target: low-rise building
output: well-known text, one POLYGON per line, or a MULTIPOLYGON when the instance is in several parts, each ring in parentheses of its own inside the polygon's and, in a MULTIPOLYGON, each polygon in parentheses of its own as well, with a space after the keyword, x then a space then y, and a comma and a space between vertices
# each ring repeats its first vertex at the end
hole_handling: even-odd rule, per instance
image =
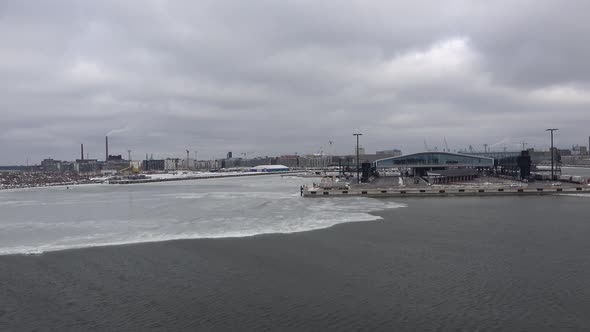
POLYGON ((301 167, 310 168, 326 168, 332 165, 333 160, 332 156, 326 155, 309 155, 302 157, 300 160, 299 166, 301 167))
POLYGON ((390 150, 386 150, 376 151, 376 155, 383 156, 389 156, 393 157, 400 156, 402 155, 402 151, 398 149, 392 149, 390 150))
POLYGON ((290 167, 300 167, 300 157, 297 155, 283 155, 279 157, 278 156, 276 163, 290 167))
POLYGON ((144 171, 164 171, 166 167, 166 163, 165 160, 156 160, 150 159, 152 160, 143 160, 141 165, 141 169, 144 171))
POLYGON ((60 173, 61 171, 61 166, 62 162, 61 161, 48 158, 49 159, 44 159, 41 163, 40 171, 44 172, 55 173, 60 173))
POLYGON ((123 170, 129 170, 131 166, 131 165, 130 161, 125 160, 121 159, 109 159, 109 161, 102 164, 102 173, 105 174, 115 174, 123 170))
POLYGON ((74 171, 77 173, 82 176, 93 176, 100 175, 101 169, 100 164, 99 164, 97 159, 85 159, 83 160, 76 160, 75 164, 74 165, 74 171))

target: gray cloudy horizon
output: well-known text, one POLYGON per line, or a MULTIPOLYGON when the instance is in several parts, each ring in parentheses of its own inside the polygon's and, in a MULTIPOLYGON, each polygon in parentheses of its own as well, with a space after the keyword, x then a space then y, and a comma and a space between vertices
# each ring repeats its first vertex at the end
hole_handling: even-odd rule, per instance
POLYGON ((547 149, 550 139, 544 128, 559 128, 555 143, 560 147, 588 144, 590 97, 590 44, 586 42, 590 26, 590 1, 425 1, 276 1, 268 0, 234 1, 199 0, 195 1, 18 1, 0 0, 0 164, 36 163, 47 157, 68 160, 78 158, 80 142, 92 158, 104 158, 104 135, 109 135, 111 153, 125 155, 130 148, 136 160, 150 153, 157 157, 184 156, 184 150, 198 151, 199 160, 222 156, 227 152, 254 152, 250 156, 317 152, 352 153, 355 142, 352 132, 362 132, 361 145, 369 151, 398 148, 407 153, 424 150, 424 143, 442 150, 445 138, 453 151, 472 146, 480 151, 486 143, 494 149, 517 150, 523 140, 536 149, 547 149))

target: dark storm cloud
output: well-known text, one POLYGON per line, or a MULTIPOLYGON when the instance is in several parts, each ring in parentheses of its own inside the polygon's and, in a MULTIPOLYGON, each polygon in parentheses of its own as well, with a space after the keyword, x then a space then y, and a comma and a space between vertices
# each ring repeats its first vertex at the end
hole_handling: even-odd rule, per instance
POLYGON ((205 158, 222 156, 226 151, 255 151, 257 155, 316 152, 331 140, 336 153, 350 153, 354 147, 352 132, 361 130, 367 151, 398 147, 408 152, 422 149, 424 140, 440 147, 444 137, 456 149, 485 144, 513 149, 523 139, 541 149, 548 144, 544 127, 561 127, 557 142, 564 146, 587 141, 587 110, 590 105, 590 67, 586 65, 590 48, 583 40, 590 27, 588 3, 581 1, 425 1, 401 2, 385 1, 85 1, 0 1, 0 141, 3 145, 0 163, 24 163, 27 157, 34 161, 50 156, 69 160, 77 157, 80 142, 93 157, 102 157, 104 135, 110 134, 113 152, 123 154, 131 148, 136 158, 150 152, 163 157, 183 154, 187 148, 205 158))

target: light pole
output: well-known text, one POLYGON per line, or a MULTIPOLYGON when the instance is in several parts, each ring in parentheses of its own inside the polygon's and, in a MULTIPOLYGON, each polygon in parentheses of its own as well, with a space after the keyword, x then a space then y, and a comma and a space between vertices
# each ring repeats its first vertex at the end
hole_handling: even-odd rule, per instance
POLYGON ((361 134, 363 133, 354 133, 353 136, 356 136, 356 162, 357 180, 357 184, 360 184, 359 167, 359 136, 363 135, 361 134))
POLYGON ((552 128, 550 129, 546 129, 546 131, 550 131, 551 137, 551 179, 553 182, 554 178, 554 152, 553 135, 554 135, 553 132, 559 130, 556 128, 552 128))
POLYGON ((189 170, 190 170, 189 161, 189 151, 187 148, 186 152, 187 156, 186 163, 186 169, 189 170))

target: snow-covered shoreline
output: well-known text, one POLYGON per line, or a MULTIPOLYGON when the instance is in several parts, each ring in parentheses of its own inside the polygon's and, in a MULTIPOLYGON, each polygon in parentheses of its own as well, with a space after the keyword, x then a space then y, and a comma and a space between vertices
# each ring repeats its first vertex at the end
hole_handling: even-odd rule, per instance
POLYGON ((274 175, 300 173, 299 171, 292 171, 290 172, 214 172, 192 172, 170 173, 145 174, 146 178, 132 178, 110 179, 107 181, 112 184, 136 184, 145 183, 162 182, 173 181, 194 180, 218 178, 241 177, 251 176, 274 175))
POLYGON ((9 191, 26 190, 35 188, 64 187, 95 184, 132 184, 149 183, 175 181, 193 180, 250 176, 273 175, 300 173, 300 171, 280 172, 202 172, 182 171, 184 172, 166 173, 143 174, 145 178, 134 179, 122 177, 119 180, 111 176, 94 177, 84 181, 60 182, 40 184, 40 183, 25 184, 17 187, 0 187, 1 191, 9 191))

